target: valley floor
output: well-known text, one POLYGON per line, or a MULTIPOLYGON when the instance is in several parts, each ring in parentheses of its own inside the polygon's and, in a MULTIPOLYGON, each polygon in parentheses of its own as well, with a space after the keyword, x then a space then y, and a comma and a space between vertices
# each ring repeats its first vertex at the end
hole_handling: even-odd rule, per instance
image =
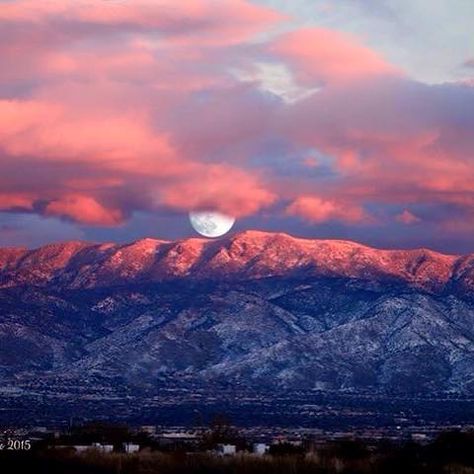
POLYGON ((163 389, 146 396, 97 390, 78 393, 62 390, 58 387, 29 390, 19 388, 8 390, 4 387, 0 392, 0 426, 7 427, 43 426, 61 429, 73 422, 80 423, 97 420, 107 420, 132 426, 149 425, 190 427, 207 424, 216 414, 224 414, 241 428, 251 430, 257 427, 264 434, 274 435, 284 429, 298 430, 316 435, 328 436, 337 433, 353 434, 365 438, 389 437, 395 439, 404 439, 415 433, 423 433, 430 438, 443 430, 474 426, 474 399, 453 396, 413 397, 409 398, 377 395, 295 391, 281 394, 225 391, 210 391, 203 389, 163 389))

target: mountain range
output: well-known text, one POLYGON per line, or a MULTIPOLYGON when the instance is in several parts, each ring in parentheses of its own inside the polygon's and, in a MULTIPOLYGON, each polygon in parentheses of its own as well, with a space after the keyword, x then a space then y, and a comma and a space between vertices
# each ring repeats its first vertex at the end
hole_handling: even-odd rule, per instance
POLYGON ((216 240, 193 239, 171 242, 146 238, 129 244, 73 242, 52 244, 36 249, 0 248, 0 381, 9 386, 36 387, 47 385, 58 387, 88 386, 131 387, 139 391, 158 390, 162 387, 202 387, 212 390, 228 387, 281 391, 292 389, 409 394, 454 393, 474 396, 474 255, 445 255, 426 249, 402 250, 379 250, 349 241, 300 239, 285 234, 249 231, 216 240))

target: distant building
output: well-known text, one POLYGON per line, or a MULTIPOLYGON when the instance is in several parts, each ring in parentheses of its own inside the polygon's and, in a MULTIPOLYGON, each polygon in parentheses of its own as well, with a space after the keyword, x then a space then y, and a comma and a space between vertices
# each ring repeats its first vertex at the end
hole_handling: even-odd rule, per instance
POLYGON ((52 447, 55 449, 72 449, 76 451, 76 453, 82 453, 91 450, 99 451, 105 453, 111 453, 114 449, 114 445, 103 445, 100 443, 94 443, 90 445, 57 445, 52 447))
POLYGON ((160 439, 177 440, 194 440, 198 439, 198 435, 197 434, 193 432, 180 431, 178 432, 165 432, 160 434, 159 437, 160 439))
POLYGON ((101 452, 105 453, 109 453, 113 452, 114 448, 114 446, 112 445, 103 445, 100 443, 93 443, 92 448, 101 452))
POLYGON ((168 432, 162 433, 155 437, 158 441, 161 446, 181 447, 186 446, 193 446, 197 444, 199 439, 198 435, 193 432, 187 432, 184 431, 180 432, 168 432))
MULTIPOLYGON (((70 447, 72 448, 78 453, 84 452, 91 449, 91 446, 89 445, 75 445, 70 447)), ((57 448, 69 448, 69 446, 57 446, 57 448)))
POLYGON ((253 446, 253 453, 257 455, 263 455, 269 452, 269 447, 267 444, 263 443, 254 443, 253 446))
POLYGON ((144 425, 140 427, 140 431, 149 435, 154 436, 156 433, 156 426, 150 425, 144 425))
POLYGON ((286 444, 290 444, 293 446, 302 446, 303 442, 301 439, 294 439, 282 436, 278 436, 273 439, 271 444, 273 445, 286 444))
POLYGON ((130 454, 134 453, 139 452, 140 448, 140 445, 131 443, 124 443, 123 445, 125 453, 130 454))
POLYGON ((218 455, 223 456, 232 456, 236 454, 236 447, 235 445, 227 444, 218 444, 217 447, 216 451, 218 455))

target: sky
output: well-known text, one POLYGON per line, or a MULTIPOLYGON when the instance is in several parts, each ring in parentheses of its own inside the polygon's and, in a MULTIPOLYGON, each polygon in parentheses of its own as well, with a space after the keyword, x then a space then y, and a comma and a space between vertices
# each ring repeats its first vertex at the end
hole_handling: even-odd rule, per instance
POLYGON ((474 4, 471 0, 197 0, 0 0, 0 246, 34 246, 72 239, 127 242, 145 237, 180 239, 195 235, 187 218, 189 211, 216 210, 236 217, 235 231, 254 229, 283 232, 302 237, 348 239, 383 248, 426 247, 448 253, 474 253, 474 43, 471 32, 474 4))

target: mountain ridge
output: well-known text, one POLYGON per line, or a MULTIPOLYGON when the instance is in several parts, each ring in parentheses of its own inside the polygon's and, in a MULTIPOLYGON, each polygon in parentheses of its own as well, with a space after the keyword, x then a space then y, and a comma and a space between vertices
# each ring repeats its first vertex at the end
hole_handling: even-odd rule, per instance
POLYGON ((130 283, 136 281, 161 281, 176 278, 194 278, 201 279, 226 278, 249 279, 289 275, 312 275, 339 276, 357 278, 395 278, 429 289, 438 289, 460 279, 471 288, 474 283, 474 255, 450 255, 423 248, 405 250, 389 249, 378 249, 352 241, 323 239, 306 239, 294 237, 287 234, 256 231, 245 231, 219 239, 192 238, 173 241, 147 238, 124 244, 75 241, 50 244, 31 250, 20 248, 0 248, 0 287, 30 285, 56 285, 74 288, 103 286, 130 283))
POLYGON ((191 239, 173 242, 146 238, 127 244, 72 242, 50 245, 34 250, 0 250, 0 380, 25 393, 64 393, 73 398, 75 387, 94 392, 119 393, 122 387, 131 387, 140 393, 175 387, 191 390, 200 386, 212 396, 223 387, 284 391, 290 389, 414 394, 447 393, 474 395, 474 256, 449 256, 426 250, 382 250, 347 241, 299 239, 287 235, 249 231, 217 240, 191 239))

